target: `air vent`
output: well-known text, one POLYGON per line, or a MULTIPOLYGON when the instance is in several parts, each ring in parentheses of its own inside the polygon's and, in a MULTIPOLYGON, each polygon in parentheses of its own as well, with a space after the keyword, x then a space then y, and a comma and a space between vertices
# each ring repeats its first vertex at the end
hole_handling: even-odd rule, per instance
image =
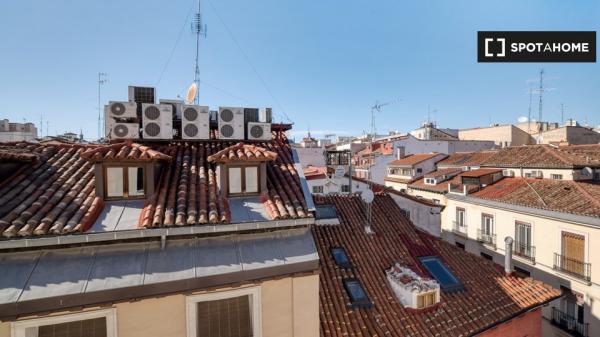
POLYGON ((146 118, 152 120, 157 120, 160 116, 160 110, 155 106, 149 106, 145 109, 144 113, 146 118))
POLYGON ((248 137, 247 135, 248 140, 269 140, 272 138, 271 131, 271 123, 256 123, 250 122, 247 126, 247 131, 248 137))
POLYGON ((232 122, 233 118, 234 118, 233 113, 232 111, 228 109, 225 109, 220 112, 220 117, 222 121, 228 123, 232 122))
POLYGON ((187 124, 184 128, 184 136, 192 138, 197 137, 199 131, 197 126, 193 124, 187 124))
POLYGON ((135 139, 139 138, 139 127, 138 123, 120 123, 113 120, 107 120, 105 125, 106 135, 107 139, 135 139))
POLYGON ((198 113, 195 108, 189 107, 184 110, 184 118, 188 121, 196 121, 196 120, 198 117, 198 113))
POLYGON ((105 120, 115 119, 116 118, 120 119, 131 118, 137 118, 137 104, 134 102, 114 102, 110 101, 105 107, 105 120))
POLYGON ((220 136, 227 138, 229 138, 233 136, 234 132, 234 130, 232 126, 230 125, 225 125, 221 127, 220 132, 220 136))
POLYGON ((113 131, 116 136, 120 138, 126 137, 128 135, 129 131, 128 127, 122 124, 119 124, 114 127, 113 131))
POLYGON ((114 103, 110 108, 111 113, 115 116, 121 116, 125 113, 126 109, 124 104, 120 103, 114 103))
POLYGON ((158 124, 154 123, 147 123, 145 126, 145 133, 150 136, 153 137, 155 137, 159 135, 161 130, 160 126, 158 124))

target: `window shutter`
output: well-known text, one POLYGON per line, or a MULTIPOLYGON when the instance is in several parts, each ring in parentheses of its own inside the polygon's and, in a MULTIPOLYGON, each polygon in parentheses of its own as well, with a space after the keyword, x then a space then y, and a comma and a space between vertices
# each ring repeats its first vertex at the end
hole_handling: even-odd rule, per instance
POLYGON ((567 258, 583 262, 585 258, 584 245, 585 247, 585 238, 584 236, 567 232, 562 232, 562 254, 567 258))
POLYGON ((197 337, 252 337, 253 333, 251 319, 249 296, 237 297, 219 300, 198 302, 197 307, 197 337))

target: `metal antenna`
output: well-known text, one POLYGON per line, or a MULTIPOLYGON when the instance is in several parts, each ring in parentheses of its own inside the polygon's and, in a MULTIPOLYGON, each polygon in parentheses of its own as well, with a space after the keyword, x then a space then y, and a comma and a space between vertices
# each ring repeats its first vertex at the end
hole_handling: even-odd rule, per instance
POLYGON ((103 72, 99 72, 98 75, 98 129, 97 131, 98 135, 98 139, 100 139, 104 137, 103 118, 101 100, 101 86, 107 83, 108 81, 108 74, 103 72))
POLYGON ((199 51, 200 37, 206 37, 207 27, 206 25, 202 23, 201 12, 201 7, 200 0, 198 0, 198 8, 196 13, 194 22, 192 25, 192 30, 196 36, 196 46, 195 65, 195 69, 194 82, 197 88, 196 95, 194 99, 194 102, 197 106, 199 103, 200 79, 199 58, 199 51))
POLYGON ((531 134, 531 115, 532 103, 533 87, 532 89, 530 85, 529 92, 529 100, 528 119, 528 133, 531 134))
MULTIPOLYGON (((541 123, 543 115, 542 116, 543 98, 543 94, 544 90, 543 85, 543 77, 544 71, 543 67, 540 71, 539 90, 538 88, 539 96, 539 111, 538 122, 541 123)), ((540 127, 541 129, 541 125, 540 123, 540 127)))
POLYGON ((564 116, 565 106, 562 102, 561 104, 561 126, 564 126, 564 116))

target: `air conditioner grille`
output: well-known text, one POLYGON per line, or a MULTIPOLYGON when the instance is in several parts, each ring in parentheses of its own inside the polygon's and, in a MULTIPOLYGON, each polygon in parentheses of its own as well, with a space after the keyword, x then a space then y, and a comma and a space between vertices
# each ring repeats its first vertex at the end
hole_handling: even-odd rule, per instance
POLYGON ((128 127, 125 125, 121 124, 117 124, 114 128, 113 131, 116 136, 122 138, 127 136, 129 132, 128 127))
POLYGON ((186 108, 184 111, 184 118, 188 121, 195 121, 198 117, 198 112, 193 108, 186 108))
POLYGON ((124 104, 120 103, 113 103, 110 108, 112 114, 116 116, 120 116, 122 115, 126 112, 126 108, 124 104))
POLYGON ((161 131, 160 126, 156 123, 152 123, 147 123, 145 126, 145 133, 150 136, 153 137, 155 137, 159 135, 161 131))
POLYGON ((258 125, 251 126, 250 133, 253 138, 259 138, 263 136, 264 132, 263 127, 258 125))
POLYGON ((187 137, 194 137, 198 135, 198 129, 196 125, 192 124, 187 124, 184 128, 184 132, 187 137))
POLYGON ((228 109, 224 109, 218 114, 220 115, 220 119, 224 122, 230 122, 233 120, 234 116, 232 111, 228 109))
POLYGON ((150 106, 146 108, 144 112, 146 118, 152 120, 157 120, 160 116, 160 110, 155 106, 150 106))
POLYGON ((225 125, 220 128, 220 132, 221 136, 228 138, 233 136, 234 134, 234 130, 232 126, 230 125, 225 125))

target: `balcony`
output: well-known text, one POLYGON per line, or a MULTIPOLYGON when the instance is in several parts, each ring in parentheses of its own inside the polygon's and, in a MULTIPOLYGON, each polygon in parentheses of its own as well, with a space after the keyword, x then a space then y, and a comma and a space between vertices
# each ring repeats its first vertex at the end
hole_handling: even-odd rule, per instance
POLYGON ((589 282, 591 281, 591 264, 556 253, 554 253, 554 264, 553 268, 561 272, 583 280, 589 282))
POLYGON ((477 240, 481 243, 486 244, 492 246, 496 249, 496 234, 490 234, 486 233, 480 229, 478 229, 477 236, 477 240))
POLYGON ((531 245, 526 243, 522 243, 515 241, 513 245, 513 255, 529 260, 534 263, 535 263, 535 246, 531 246, 531 245))
POLYGON ((452 229, 453 233, 466 237, 467 237, 467 225, 465 224, 460 224, 456 221, 453 221, 453 227, 452 229))
POLYGON ((552 324, 567 332, 573 336, 578 337, 588 337, 588 323, 582 323, 578 322, 575 318, 563 312, 555 307, 552 307, 551 320, 552 324))

